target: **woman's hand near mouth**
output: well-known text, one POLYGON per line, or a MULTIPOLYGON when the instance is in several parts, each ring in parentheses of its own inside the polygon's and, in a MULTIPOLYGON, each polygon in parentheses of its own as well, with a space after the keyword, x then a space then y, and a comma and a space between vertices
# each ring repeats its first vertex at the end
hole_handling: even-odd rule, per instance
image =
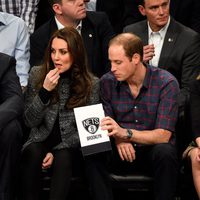
POLYGON ((54 69, 49 71, 49 72, 46 76, 44 81, 43 86, 46 90, 51 91, 55 88, 58 83, 58 81, 60 77, 59 69, 57 68, 54 69))

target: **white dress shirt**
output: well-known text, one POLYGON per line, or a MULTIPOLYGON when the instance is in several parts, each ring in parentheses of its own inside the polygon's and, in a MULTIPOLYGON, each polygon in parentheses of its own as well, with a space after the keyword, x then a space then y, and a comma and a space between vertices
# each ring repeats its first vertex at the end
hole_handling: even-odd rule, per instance
MULTIPOLYGON (((64 25, 60 23, 56 17, 55 18, 55 19, 57 26, 59 30, 65 27, 64 25)), ((76 28, 76 29, 79 33, 81 36, 82 22, 83 21, 80 21, 76 28)))
POLYGON ((163 44, 167 30, 170 22, 170 17, 168 21, 168 22, 161 30, 157 32, 153 32, 148 22, 148 27, 149 37, 148 44, 154 44, 155 51, 155 55, 149 62, 149 64, 153 66, 158 67, 158 63, 159 63, 160 56, 162 49, 163 44))
POLYGON ((29 61, 30 57, 30 45, 28 29, 25 23, 22 19, 11 14, 0 12, 0 52, 2 52, 11 56, 15 57, 16 61, 16 70, 17 74, 19 77, 21 86, 27 86, 30 67, 29 61))

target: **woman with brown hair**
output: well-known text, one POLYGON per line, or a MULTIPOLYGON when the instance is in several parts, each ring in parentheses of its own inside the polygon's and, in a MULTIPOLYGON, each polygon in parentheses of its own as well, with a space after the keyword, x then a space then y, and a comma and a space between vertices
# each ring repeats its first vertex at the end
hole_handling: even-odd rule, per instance
POLYGON ((49 200, 66 200, 70 186, 70 180, 72 176, 73 160, 77 163, 83 160, 85 172, 90 184, 93 197, 96 200, 108 200, 112 199, 112 194, 105 163, 106 154, 102 153, 82 158, 80 150, 80 143, 74 115, 73 108, 83 106, 99 103, 99 79, 93 76, 88 70, 86 55, 83 42, 81 37, 77 30, 73 28, 67 27, 54 33, 47 47, 45 61, 43 65, 33 67, 30 73, 30 77, 25 102, 25 112, 24 116, 26 125, 31 128, 29 137, 23 148, 22 157, 22 175, 23 199, 27 200, 39 200, 41 167, 46 168, 50 166, 52 162, 52 156, 49 152, 53 153, 54 159, 52 169, 52 173, 49 200))

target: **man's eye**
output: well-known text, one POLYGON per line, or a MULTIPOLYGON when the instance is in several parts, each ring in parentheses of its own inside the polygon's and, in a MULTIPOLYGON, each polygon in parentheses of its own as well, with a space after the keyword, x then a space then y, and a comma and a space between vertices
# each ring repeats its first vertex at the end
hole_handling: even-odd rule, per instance
POLYGON ((157 9, 156 5, 155 7, 154 7, 149 8, 153 11, 157 10, 157 9))

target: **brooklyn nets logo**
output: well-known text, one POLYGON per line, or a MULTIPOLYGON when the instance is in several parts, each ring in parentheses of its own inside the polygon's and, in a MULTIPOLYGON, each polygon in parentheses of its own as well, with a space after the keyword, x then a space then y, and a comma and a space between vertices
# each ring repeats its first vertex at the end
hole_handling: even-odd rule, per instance
POLYGON ((86 130, 88 132, 91 134, 95 134, 99 127, 99 120, 100 122, 99 118, 91 117, 93 118, 89 118, 82 121, 83 126, 86 130))

